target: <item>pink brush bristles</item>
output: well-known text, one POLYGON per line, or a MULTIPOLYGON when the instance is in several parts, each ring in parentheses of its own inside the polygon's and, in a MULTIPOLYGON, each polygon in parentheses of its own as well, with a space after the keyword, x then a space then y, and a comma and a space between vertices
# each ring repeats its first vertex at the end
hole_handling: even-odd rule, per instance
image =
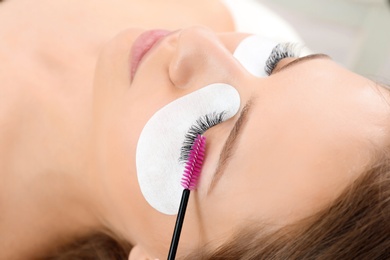
POLYGON ((192 190, 196 188, 197 183, 201 170, 204 158, 206 139, 203 135, 198 135, 195 140, 193 144, 186 164, 181 183, 184 189, 192 190))
POLYGON ((174 231, 168 255, 168 260, 174 260, 175 258, 180 236, 186 210, 189 198, 191 192, 190 191, 196 188, 197 183, 201 170, 205 153, 205 144, 206 138, 198 134, 191 148, 190 152, 185 168, 181 182, 182 186, 184 187, 177 217, 174 231))

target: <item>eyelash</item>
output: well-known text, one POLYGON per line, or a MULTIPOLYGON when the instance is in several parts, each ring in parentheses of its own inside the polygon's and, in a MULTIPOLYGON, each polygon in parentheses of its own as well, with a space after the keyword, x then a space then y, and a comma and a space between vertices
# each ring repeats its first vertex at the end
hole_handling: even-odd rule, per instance
POLYGON ((290 57, 299 57, 302 47, 295 43, 280 43, 273 48, 269 57, 266 62, 265 68, 264 69, 267 75, 270 76, 272 72, 275 68, 280 60, 290 57))
MULTIPOLYGON (((195 122, 189 129, 185 135, 185 138, 181 150, 179 161, 181 163, 185 163, 188 159, 189 154, 192 146, 198 134, 202 134, 212 127, 224 121, 226 110, 219 113, 215 112, 199 117, 195 122)), ((278 62, 283 59, 289 57, 298 57, 301 49, 297 44, 293 43, 281 43, 274 47, 269 57, 266 62, 265 71, 269 77, 272 73, 278 62)))
POLYGON ((185 163, 188 159, 188 155, 189 157, 190 150, 197 136, 197 135, 202 134, 212 127, 224 121, 225 116, 227 111, 223 111, 219 113, 215 112, 207 114, 203 116, 200 116, 195 122, 189 129, 185 135, 185 137, 181 150, 179 161, 181 163, 185 163))

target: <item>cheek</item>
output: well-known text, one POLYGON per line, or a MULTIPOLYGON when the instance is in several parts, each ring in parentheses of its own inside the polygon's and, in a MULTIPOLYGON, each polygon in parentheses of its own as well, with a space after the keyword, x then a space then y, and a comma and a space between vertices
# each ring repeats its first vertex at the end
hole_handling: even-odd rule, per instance
POLYGON ((170 103, 155 113, 142 130, 137 146, 136 155, 136 163, 138 180, 142 193, 151 206, 163 213, 168 214, 177 214, 182 191, 180 184, 181 179, 184 168, 184 164, 179 162, 180 154, 183 144, 185 135, 193 124, 201 117, 208 114, 225 112, 224 120, 231 118, 237 113, 240 106, 240 97, 236 89, 229 85, 216 83, 202 88, 170 103))

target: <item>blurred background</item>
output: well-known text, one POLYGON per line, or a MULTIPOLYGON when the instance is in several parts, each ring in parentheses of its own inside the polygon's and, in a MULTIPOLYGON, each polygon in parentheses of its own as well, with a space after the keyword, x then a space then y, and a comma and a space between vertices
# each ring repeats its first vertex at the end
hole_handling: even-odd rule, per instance
POLYGON ((322 52, 328 54, 335 60, 346 67, 360 74, 383 83, 390 84, 390 0, 272 0, 256 0, 261 4, 270 9, 280 16, 286 21, 291 24, 299 35, 311 50, 315 52, 322 52))

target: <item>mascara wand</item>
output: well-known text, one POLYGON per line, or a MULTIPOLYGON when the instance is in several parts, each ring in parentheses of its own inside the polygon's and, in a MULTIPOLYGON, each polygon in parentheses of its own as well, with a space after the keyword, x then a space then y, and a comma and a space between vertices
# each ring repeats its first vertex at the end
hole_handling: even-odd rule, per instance
POLYGON ((184 189, 183 191, 179 209, 177 217, 173 235, 170 247, 168 256, 168 260, 174 260, 175 258, 180 236, 186 210, 191 190, 195 189, 200 174, 204 156, 206 142, 206 138, 198 134, 191 148, 189 156, 185 166, 185 169, 182 178, 181 183, 184 189))

